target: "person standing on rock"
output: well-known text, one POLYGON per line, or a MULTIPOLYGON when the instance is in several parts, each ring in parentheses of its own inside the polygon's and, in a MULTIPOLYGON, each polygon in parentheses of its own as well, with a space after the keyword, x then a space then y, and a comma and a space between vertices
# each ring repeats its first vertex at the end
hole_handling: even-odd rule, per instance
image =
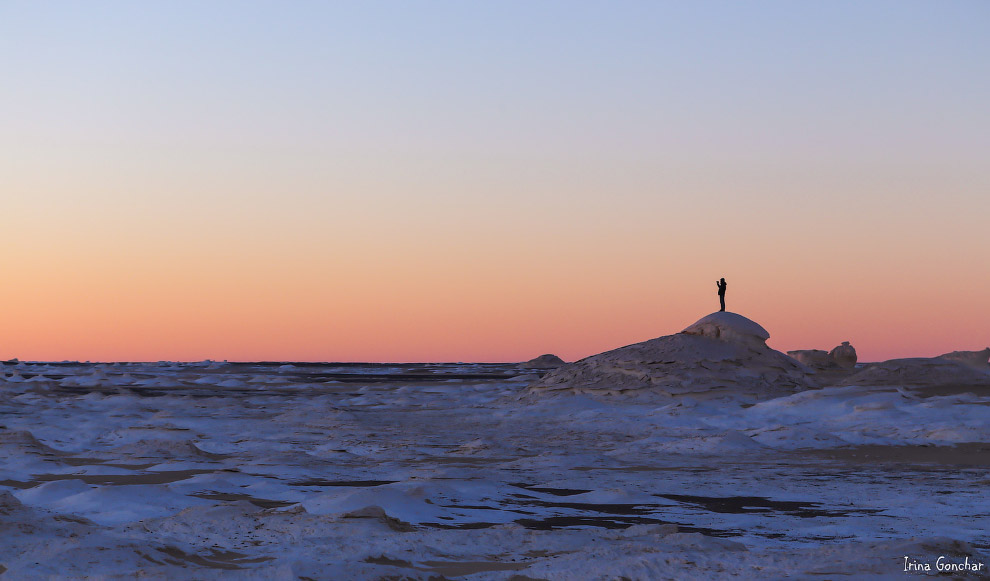
POLYGON ((720 312, 725 312, 725 296, 727 284, 723 276, 719 281, 716 282, 718 288, 718 292, 720 303, 720 312))

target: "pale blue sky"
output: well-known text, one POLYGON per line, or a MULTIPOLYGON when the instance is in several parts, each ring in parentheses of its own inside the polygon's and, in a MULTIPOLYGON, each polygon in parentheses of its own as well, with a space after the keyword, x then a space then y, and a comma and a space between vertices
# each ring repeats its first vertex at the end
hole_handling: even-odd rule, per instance
POLYGON ((329 154, 336 152, 436 156, 611 156, 628 164, 631 150, 655 164, 657 152, 680 163, 775 164, 781 157, 807 161, 902 158, 924 161, 951 156, 958 163, 974 162, 987 144, 985 101, 990 89, 987 29, 990 6, 983 2, 349 2, 5 2, 0 5, 0 46, 4 53, 4 123, 9 139, 102 145, 233 147, 251 142, 254 147, 329 154))

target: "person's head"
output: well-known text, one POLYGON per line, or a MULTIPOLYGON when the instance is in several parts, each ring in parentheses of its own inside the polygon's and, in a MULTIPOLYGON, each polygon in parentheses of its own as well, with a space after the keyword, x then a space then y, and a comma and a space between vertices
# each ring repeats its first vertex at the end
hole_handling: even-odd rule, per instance
POLYGON ((720 279, 720 282, 724 283, 725 282, 725 278, 724 277, 720 279))

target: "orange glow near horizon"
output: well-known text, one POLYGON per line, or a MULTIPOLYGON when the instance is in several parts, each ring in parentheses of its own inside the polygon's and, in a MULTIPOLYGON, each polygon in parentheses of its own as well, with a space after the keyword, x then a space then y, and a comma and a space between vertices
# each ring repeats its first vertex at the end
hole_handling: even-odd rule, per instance
MULTIPOLYGON (((240 205, 223 203, 229 198, 204 192, 199 205, 118 207, 113 199, 63 207, 38 205, 2 233, 9 252, 0 265, 8 275, 0 290, 0 316, 4 323, 3 357, 37 360, 517 361, 549 351, 569 360, 680 330, 718 306, 713 282, 722 275, 729 281, 727 307, 766 326, 776 349, 828 348, 850 340, 865 360, 934 355, 951 350, 983 348, 987 343, 988 307, 982 302, 990 283, 988 269, 972 269, 980 257, 981 216, 942 209, 937 202, 902 202, 896 210, 851 201, 839 211, 781 197, 759 198, 723 199, 702 183, 689 196, 675 191, 654 198, 619 192, 603 199, 572 184, 546 186, 567 189, 571 202, 555 209, 508 200, 496 190, 480 192, 467 209, 447 197, 436 200, 386 184, 382 205, 318 200, 307 205, 243 200, 240 205), (929 219, 951 216, 955 228, 926 232, 929 219)), ((915 200, 932 200, 923 187, 903 185, 915 200)), ((818 187, 799 195, 815 201, 818 187)))
MULTIPOLYGON (((770 345, 778 349, 830 348, 847 339, 857 347, 862 360, 935 355, 946 351, 986 347, 986 318, 974 317, 989 279, 967 278, 967 265, 942 262, 912 274, 907 260, 886 260, 882 249, 849 263, 840 247, 838 257, 809 261, 770 244, 733 247, 734 231, 708 242, 722 251, 679 233, 659 242, 623 240, 621 231, 605 235, 619 246, 610 248, 600 240, 568 239, 566 246, 542 247, 522 232, 499 241, 499 234, 466 248, 455 244, 426 250, 422 239, 405 246, 366 237, 365 254, 335 260, 247 245, 242 253, 210 255, 202 250, 174 248, 170 258, 143 259, 132 249, 98 253, 83 247, 40 261, 37 254, 8 257, 3 270, 12 274, 0 290, 0 314, 4 323, 3 358, 34 360, 152 361, 159 360, 440 361, 520 361, 549 351, 569 360, 680 330, 718 306, 713 283, 721 275, 729 280, 728 308, 759 322, 771 332, 770 345), (676 246, 675 238, 693 246, 676 246), (710 268, 707 263, 732 267, 710 268)), ((57 234, 36 232, 38 239, 57 234)))

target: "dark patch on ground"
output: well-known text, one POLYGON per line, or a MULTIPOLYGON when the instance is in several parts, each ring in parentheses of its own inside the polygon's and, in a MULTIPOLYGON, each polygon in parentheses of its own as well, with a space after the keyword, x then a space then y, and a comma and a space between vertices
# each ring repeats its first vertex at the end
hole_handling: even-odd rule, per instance
POLYGON ((191 470, 152 472, 154 473, 119 475, 54 474, 35 475, 34 480, 25 482, 10 480, 0 481, 0 485, 18 488, 30 488, 44 482, 63 480, 79 480, 87 484, 102 485, 119 485, 166 484, 183 480, 197 475, 216 472, 216 470, 189 469, 191 470))
POLYGON ((672 524, 677 526, 679 532, 696 533, 714 537, 732 537, 741 535, 743 531, 733 530, 722 530, 703 527, 697 527, 649 517, 635 516, 615 516, 603 517, 581 516, 554 516, 541 519, 519 519, 514 522, 528 529, 537 530, 552 530, 576 527, 596 527, 610 529, 625 529, 635 525, 644 524, 667 525, 672 524))
POLYGON ((241 565, 258 563, 273 560, 273 557, 264 557, 250 558, 246 555, 232 551, 219 551, 213 548, 210 554, 206 556, 187 553, 173 546, 156 549, 169 557, 162 559, 167 563, 180 566, 190 563, 208 568, 231 570, 244 569, 241 565))
POLYGON ((652 514, 663 508, 659 505, 620 504, 604 503, 575 503, 544 501, 535 500, 526 504, 547 507, 564 508, 583 511, 590 511, 607 514, 618 515, 637 515, 652 514))
POLYGON ((363 560, 367 563, 381 565, 404 567, 413 567, 412 562, 400 559, 393 559, 383 555, 378 557, 368 557, 363 560))
POLYGON ((233 502, 245 500, 256 506, 263 509, 280 508, 297 504, 296 502, 281 501, 275 500, 256 498, 246 494, 226 493, 196 493, 188 495, 209 500, 214 500, 226 502, 233 502))
POLYGON ((477 522, 471 522, 454 524, 438 523, 421 523, 425 526, 433 528, 448 530, 470 530, 490 528, 497 525, 497 523, 479 521, 477 522))
POLYGON ((313 486, 336 487, 372 487, 396 483, 399 481, 381 480, 336 480, 314 479, 307 479, 307 480, 291 482, 290 484, 294 486, 313 486))
POLYGON ((656 494, 655 496, 700 507, 712 512, 734 514, 757 513, 770 513, 775 512, 803 518, 828 517, 843 517, 855 514, 874 514, 882 511, 878 509, 854 509, 836 510, 822 509, 820 503, 791 501, 777 501, 762 497, 743 496, 723 497, 714 497, 674 494, 656 494))
POLYGON ((522 483, 509 483, 513 486, 536 492, 551 494, 557 496, 571 496, 591 492, 591 490, 585 489, 571 489, 563 488, 541 487, 529 485, 522 483))
POLYGON ((949 446, 919 445, 886 446, 880 445, 863 445, 820 450, 811 450, 806 453, 812 456, 854 464, 869 464, 873 466, 880 464, 919 464, 979 467, 990 467, 990 444, 979 442, 973 443, 960 443, 949 446))

